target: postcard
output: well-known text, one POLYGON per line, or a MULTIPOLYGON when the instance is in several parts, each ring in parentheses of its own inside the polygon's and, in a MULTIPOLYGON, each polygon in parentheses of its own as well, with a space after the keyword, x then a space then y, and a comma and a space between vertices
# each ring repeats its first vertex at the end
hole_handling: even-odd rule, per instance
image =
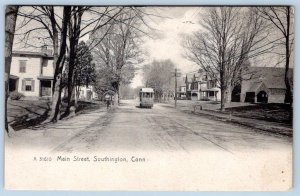
POLYGON ((10 190, 139 191, 288 191, 293 188, 293 79, 294 57, 294 8, 290 6, 153 6, 30 5, 26 6, 7 5, 5 12, 5 147, 5 188, 10 190))

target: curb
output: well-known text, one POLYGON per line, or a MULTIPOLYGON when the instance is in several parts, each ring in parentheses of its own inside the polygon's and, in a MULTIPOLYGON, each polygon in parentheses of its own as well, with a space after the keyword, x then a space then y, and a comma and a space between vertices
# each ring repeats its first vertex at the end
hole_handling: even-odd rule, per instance
POLYGON ((224 117, 217 116, 212 114, 203 113, 199 112, 189 111, 186 110, 182 112, 189 112, 195 115, 200 115, 204 117, 207 117, 211 119, 218 120, 224 122, 241 125, 244 126, 254 129, 255 129, 269 133, 270 133, 281 136, 289 137, 293 137, 293 130, 288 128, 285 128, 289 130, 284 131, 280 128, 272 127, 273 128, 265 127, 261 126, 261 125, 249 122, 242 121, 235 119, 231 119, 224 117))

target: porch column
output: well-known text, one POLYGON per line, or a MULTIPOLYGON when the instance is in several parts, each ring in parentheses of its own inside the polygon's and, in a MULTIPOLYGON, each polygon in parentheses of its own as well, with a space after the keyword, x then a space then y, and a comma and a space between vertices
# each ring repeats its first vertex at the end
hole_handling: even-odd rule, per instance
POLYGON ((39 97, 42 97, 42 80, 38 80, 40 81, 39 84, 40 82, 39 87, 39 97))
POLYGON ((53 80, 49 80, 51 81, 51 94, 50 94, 52 98, 53 94, 52 90, 53 84, 53 80))

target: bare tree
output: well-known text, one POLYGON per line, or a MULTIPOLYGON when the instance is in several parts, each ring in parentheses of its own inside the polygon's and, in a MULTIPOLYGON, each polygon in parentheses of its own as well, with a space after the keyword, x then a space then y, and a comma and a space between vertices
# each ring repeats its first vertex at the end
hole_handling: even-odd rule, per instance
POLYGON ((122 13, 117 16, 115 20, 111 25, 106 27, 106 29, 102 28, 92 34, 90 42, 95 42, 94 40, 101 38, 101 42, 97 46, 93 46, 93 51, 94 59, 96 62, 96 66, 100 67, 107 67, 105 68, 111 71, 108 74, 111 79, 111 86, 115 93, 115 100, 118 104, 119 100, 119 87, 122 82, 126 82, 122 78, 122 76, 130 76, 131 74, 130 80, 133 78, 132 71, 134 72, 133 65, 139 63, 141 59, 139 57, 140 52, 139 48, 140 26, 141 22, 141 18, 137 10, 130 8, 126 8, 122 13), (129 74, 125 75, 121 72, 129 74))
MULTIPOLYGON (((120 13, 121 8, 114 7, 110 8, 108 7, 100 8, 96 7, 66 6, 59 7, 49 6, 26 6, 18 15, 23 19, 20 23, 19 32, 18 36, 20 37, 19 44, 22 43, 24 47, 34 48, 41 46, 36 46, 30 43, 40 41, 48 44, 53 47, 54 65, 53 93, 52 108, 49 120, 53 122, 59 120, 61 99, 62 84, 61 80, 62 72, 66 58, 66 51, 68 51, 70 56, 74 57, 79 39, 93 31, 94 31, 104 26, 108 21, 113 19, 116 14, 120 13), (83 13, 89 11, 88 17, 84 20, 81 18, 83 13), (69 35, 69 50, 67 50, 68 46, 67 38, 69 35), (80 24, 84 22, 84 26, 80 24)), ((74 62, 72 61, 69 65, 70 80, 69 81, 70 88, 68 88, 70 92, 72 92, 73 86, 73 72, 74 62)), ((72 93, 69 93, 70 98, 72 93)), ((68 108, 71 106, 68 103, 68 108)), ((73 57, 68 59, 74 59, 73 57)))
POLYGON ((9 132, 9 131, 7 119, 7 101, 9 94, 9 80, 11 64, 12 54, 12 49, 14 37, 15 29, 16 25, 17 15, 19 7, 17 6, 7 6, 5 12, 5 128, 8 134, 9 132))
POLYGON ((272 24, 273 24, 274 28, 281 34, 284 41, 282 43, 280 38, 280 45, 284 45, 285 49, 285 50, 284 54, 280 53, 276 53, 280 56, 284 58, 285 63, 285 83, 286 87, 285 100, 286 103, 290 103, 292 106, 293 100, 293 95, 291 85, 290 76, 289 74, 292 55, 293 51, 294 37, 294 25, 293 27, 294 22, 293 17, 294 15, 293 10, 291 6, 287 6, 283 7, 263 7, 257 8, 261 16, 272 24))
POLYGON ((173 73, 175 66, 174 64, 171 60, 167 59, 169 60, 156 61, 156 60, 149 64, 143 66, 143 77, 145 86, 153 88, 155 93, 155 97, 160 103, 165 95, 169 96, 171 91, 172 93, 174 90, 173 76, 172 71, 173 73))
POLYGON ((33 6, 31 7, 23 7, 24 9, 19 12, 19 16, 23 18, 19 28, 21 32, 20 34, 23 35, 21 39, 25 46, 36 47, 29 43, 33 41, 32 39, 41 39, 45 42, 51 43, 53 48, 53 58, 54 72, 52 94, 53 94, 52 98, 51 113, 49 119, 50 121, 55 122, 59 119, 60 111, 62 84, 62 72, 64 65, 67 46, 67 41, 68 25, 70 21, 71 13, 71 6, 63 6, 62 9, 51 6, 33 6), (28 28, 29 24, 36 26, 35 28, 28 28), (62 11, 62 17, 59 17, 58 11, 62 11), (21 31, 24 27, 25 31, 21 31))
POLYGON ((205 31, 200 31, 195 33, 186 39, 184 45, 187 50, 186 55, 188 59, 198 64, 201 68, 205 70, 210 78, 217 81, 221 90, 221 110, 225 110, 225 102, 229 102, 231 98, 231 91, 234 86, 239 83, 242 78, 241 75, 243 70, 247 69, 246 62, 251 58, 265 53, 273 47, 266 44, 265 40, 268 35, 267 27, 264 22, 255 9, 251 8, 223 7, 218 8, 210 8, 207 14, 203 16, 201 24, 205 31))
POLYGON ((71 12, 71 7, 67 6, 66 5, 63 9, 63 15, 62 26, 60 44, 59 43, 58 32, 56 24, 57 23, 55 17, 54 7, 50 7, 49 9, 50 13, 49 17, 52 25, 52 29, 53 35, 52 39, 53 43, 55 72, 54 73, 54 79, 53 84, 54 82, 53 91, 52 102, 50 120, 55 123, 58 119, 60 112, 61 97, 62 87, 61 82, 62 84, 62 73, 64 65, 65 60, 65 56, 67 44, 66 41, 67 41, 67 37, 68 23, 70 22, 71 12))

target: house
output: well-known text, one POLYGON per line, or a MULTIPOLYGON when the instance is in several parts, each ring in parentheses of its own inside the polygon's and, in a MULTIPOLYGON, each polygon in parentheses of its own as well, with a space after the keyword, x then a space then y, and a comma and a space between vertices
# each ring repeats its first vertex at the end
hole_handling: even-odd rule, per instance
POLYGON ((11 68, 9 82, 9 91, 17 91, 24 94, 27 97, 37 98, 40 97, 52 97, 52 87, 54 71, 53 61, 53 57, 52 52, 48 50, 46 46, 43 46, 40 52, 15 51, 13 51, 12 56, 11 68))
POLYGON ((180 85, 178 91, 179 92, 177 96, 180 98, 181 97, 186 97, 186 99, 191 100, 211 100, 216 101, 220 100, 220 95, 221 97, 220 91, 215 80, 210 78, 203 70, 200 70, 196 73, 191 75, 186 73, 186 77, 183 78, 184 84, 185 85, 180 85), (185 90, 185 93, 182 92, 185 90))
POLYGON ((94 91, 94 87, 91 85, 86 86, 84 85, 85 86, 80 86, 79 97, 79 99, 84 100, 91 100, 98 99, 98 94, 94 91))
POLYGON ((177 88, 178 86, 177 91, 177 98, 180 99, 184 99, 182 100, 186 99, 186 91, 185 78, 182 78, 182 80, 178 80, 177 83, 177 88))
MULTIPOLYGON (((286 87, 285 84, 285 68, 277 67, 249 67, 247 71, 248 72, 243 75, 243 79, 241 83, 240 98, 240 102, 264 103, 284 103, 286 87)), ((293 69, 289 69, 289 78, 292 83, 293 77, 293 69)))

